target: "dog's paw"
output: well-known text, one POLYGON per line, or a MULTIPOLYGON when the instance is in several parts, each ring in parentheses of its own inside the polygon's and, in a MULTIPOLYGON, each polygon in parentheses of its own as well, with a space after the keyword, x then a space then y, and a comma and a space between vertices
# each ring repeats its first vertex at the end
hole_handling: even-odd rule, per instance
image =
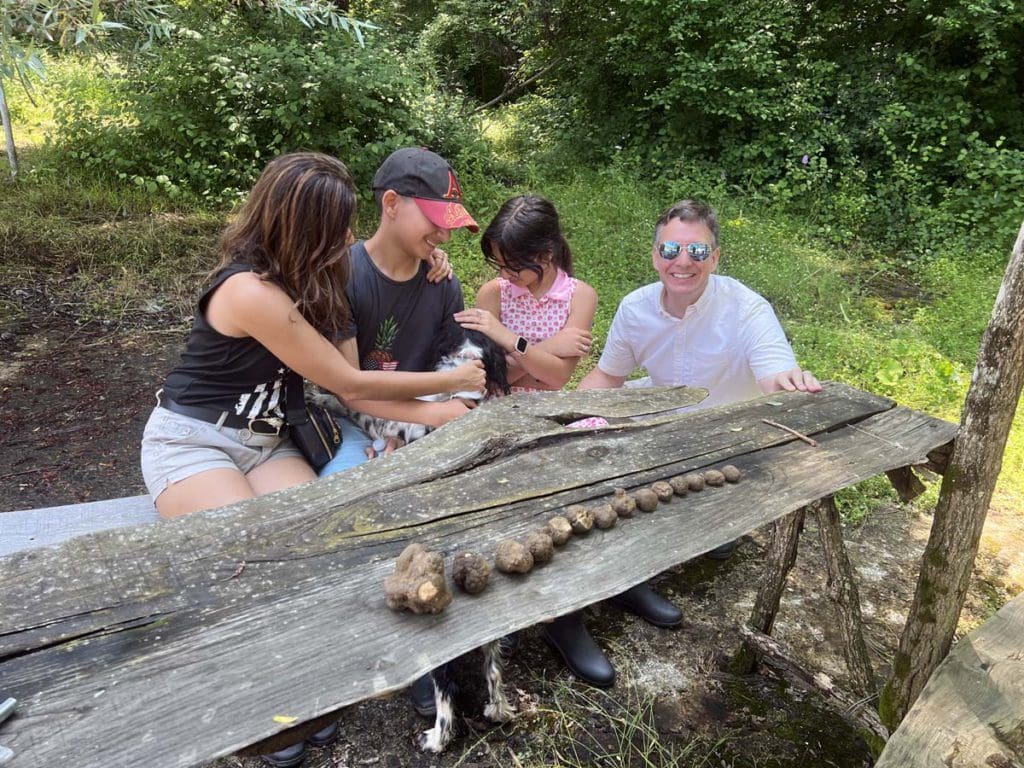
POLYGON ((511 721, 517 714, 516 709, 506 700, 503 699, 498 701, 490 703, 484 708, 484 716, 492 722, 499 723, 503 723, 511 721))
POLYGON ((418 745, 422 751, 437 754, 442 753, 447 745, 442 738, 442 733, 441 729, 434 727, 421 733, 418 738, 418 745))

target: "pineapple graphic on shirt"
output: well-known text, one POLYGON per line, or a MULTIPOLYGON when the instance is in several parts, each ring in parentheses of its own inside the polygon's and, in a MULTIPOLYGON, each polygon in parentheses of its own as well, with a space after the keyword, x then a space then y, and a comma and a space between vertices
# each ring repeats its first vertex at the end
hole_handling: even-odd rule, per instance
POLYGON ((374 343, 374 349, 364 358, 362 366, 364 370, 378 370, 391 371, 396 370, 398 363, 391 354, 391 348, 397 337, 399 327, 393 316, 388 316, 378 328, 374 343))

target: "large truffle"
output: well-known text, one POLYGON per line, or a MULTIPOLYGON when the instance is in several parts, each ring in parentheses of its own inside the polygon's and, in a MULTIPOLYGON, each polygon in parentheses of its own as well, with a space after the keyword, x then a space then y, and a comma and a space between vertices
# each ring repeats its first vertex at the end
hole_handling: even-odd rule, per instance
POLYGON ((618 518, 617 514, 610 504, 605 503, 594 507, 591 511, 596 527, 600 529, 608 529, 614 527, 618 518))
POLYGON ((689 484, 687 476, 673 476, 669 481, 669 483, 676 495, 681 496, 686 496, 689 491, 689 484))
POLYGON ((563 545, 572 537, 572 528, 570 522, 565 517, 559 516, 555 516, 546 523, 545 527, 552 539, 554 545, 559 546, 563 545))
POLYGON ((453 599, 446 582, 444 571, 444 558, 440 553, 428 551, 420 544, 414 543, 407 546, 400 555, 396 563, 395 573, 385 579, 386 602, 389 608, 396 610, 408 609, 417 614, 435 614, 441 612, 453 599))
POLYGON ((570 514, 569 518, 569 522, 574 533, 578 535, 585 535, 591 531, 594 525, 594 519, 592 514, 589 509, 580 505, 573 505, 567 510, 570 514))
POLYGON ((610 503, 612 507, 620 518, 632 518, 635 512, 636 506, 635 500, 626 493, 625 489, 621 488, 616 488, 614 496, 610 503))
POLYGON ((535 564, 543 564, 549 562, 553 558, 554 552, 554 547, 552 537, 545 531, 534 531, 528 535, 525 541, 525 545, 533 558, 535 564))
POLYGON ((705 485, 704 476, 700 473, 690 473, 685 476, 690 491, 700 491, 704 489, 705 485))
POLYGON ((457 552, 453 559, 452 574, 454 583, 468 594, 477 594, 483 591, 488 585, 491 568, 486 558, 479 554, 467 551, 457 552))
POLYGON ((651 488, 640 488, 635 491, 633 495, 637 506, 642 512, 653 512, 657 507, 659 502, 657 494, 651 488))
POLYGON ((674 490, 670 483, 665 481, 657 481, 651 485, 651 489, 655 492, 660 502, 668 502, 673 498, 674 490))
POLYGON ((717 487, 724 485, 726 479, 724 474, 718 470, 712 469, 704 472, 704 479, 707 485, 717 487))
POLYGON ((721 470, 727 482, 732 483, 736 483, 740 481, 742 477, 742 471, 733 465, 724 465, 721 470))
POLYGON ((504 573, 527 573, 533 568, 534 560, 529 550, 520 542, 508 539, 498 543, 495 555, 495 564, 498 570, 504 573))

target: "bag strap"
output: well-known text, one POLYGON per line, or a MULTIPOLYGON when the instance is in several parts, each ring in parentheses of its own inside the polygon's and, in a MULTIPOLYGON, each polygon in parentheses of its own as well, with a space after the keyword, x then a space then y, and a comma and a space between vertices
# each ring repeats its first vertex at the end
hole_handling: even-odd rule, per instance
POLYGON ((294 371, 289 370, 285 381, 286 393, 285 413, 287 425, 298 426, 310 422, 306 408, 303 377, 294 371))

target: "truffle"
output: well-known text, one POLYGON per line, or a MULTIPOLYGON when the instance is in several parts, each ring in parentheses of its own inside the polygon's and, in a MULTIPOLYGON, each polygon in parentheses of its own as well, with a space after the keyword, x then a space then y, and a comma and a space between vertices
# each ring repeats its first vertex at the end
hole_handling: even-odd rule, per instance
POLYGON ((651 488, 640 488, 635 491, 633 495, 637 506, 642 512, 652 512, 658 507, 658 496, 651 488))
POLYGON ((608 529, 614 527, 618 518, 617 514, 610 504, 605 503, 594 507, 591 511, 596 526, 600 529, 608 529))
POLYGON ((572 536, 572 528, 568 520, 562 516, 555 516, 546 523, 546 532, 550 535, 555 546, 560 546, 565 544, 572 536))
POLYGON ((610 504, 620 518, 632 518, 635 512, 636 506, 635 500, 626 493, 625 489, 621 488, 616 488, 614 496, 610 504))
POLYGON ((726 465, 720 470, 724 476, 726 481, 730 483, 738 483, 742 477, 742 473, 740 469, 733 465, 726 465))
POLYGON ((385 579, 386 602, 389 608, 396 610, 408 609, 417 614, 435 614, 440 612, 453 600, 444 576, 444 558, 440 553, 428 551, 420 544, 414 543, 407 546, 398 557, 395 573, 385 579))
POLYGON ((689 493, 689 483, 686 476, 675 476, 670 479, 669 483, 676 495, 685 496, 689 493))
POLYGON ((700 473, 690 473, 685 476, 690 491, 700 491, 704 489, 705 485, 704 476, 700 473))
POLYGON ((580 505, 574 505, 568 509, 571 513, 569 520, 573 532, 578 535, 585 535, 591 531, 594 525, 594 519, 592 513, 586 508, 580 505))
POLYGON ((541 564, 549 562, 553 558, 554 552, 554 547, 552 537, 545 531, 535 531, 527 535, 525 545, 532 557, 535 564, 541 564))
POLYGON ((453 559, 452 574, 454 583, 468 594, 477 594, 483 591, 488 585, 491 568, 486 559, 481 555, 471 552, 463 551, 457 553, 453 559))
POLYGON ((704 472, 704 479, 707 485, 717 487, 724 485, 725 481, 725 475, 720 471, 712 469, 704 472))
POLYGON ((504 573, 527 573, 532 569, 534 562, 533 557, 528 549, 518 541, 506 539, 498 543, 495 555, 495 563, 498 570, 504 573))
POLYGON ((655 492, 660 502, 666 502, 671 500, 674 494, 674 490, 671 484, 665 481, 657 481, 651 485, 651 489, 655 492))

